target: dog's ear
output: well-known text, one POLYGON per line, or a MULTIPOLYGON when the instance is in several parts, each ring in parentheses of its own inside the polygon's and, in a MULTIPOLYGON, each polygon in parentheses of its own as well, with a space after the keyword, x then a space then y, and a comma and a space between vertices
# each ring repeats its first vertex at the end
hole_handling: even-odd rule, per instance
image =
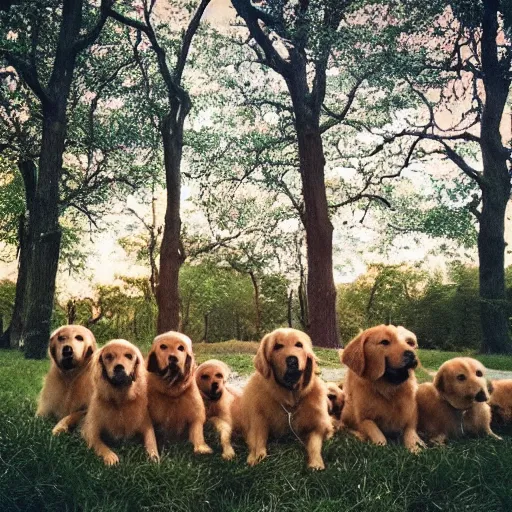
POLYGON ((440 393, 444 393, 445 389, 445 385, 443 373, 442 371, 438 371, 435 376, 433 383, 435 387, 440 393))
POLYGON ((147 363, 147 371, 153 373, 157 373, 161 370, 160 369, 158 365, 157 357, 154 351, 151 351, 148 356, 147 363))
POLYGON ((57 362, 56 355, 56 349, 54 345, 52 344, 50 344, 49 351, 50 355, 55 362, 57 362))
POLYGON ((193 355, 187 353, 187 354, 184 367, 184 381, 188 380, 191 376, 193 372, 194 368, 194 360, 193 355))
POLYGON ((303 383, 302 387, 305 388, 308 386, 311 380, 313 373, 314 363, 314 359, 313 357, 308 355, 306 363, 306 365, 303 376, 303 383))
POLYGON ((492 394, 494 390, 494 387, 491 380, 487 379, 487 387, 489 394, 492 394))
POLYGON ((261 341, 255 357, 254 358, 254 364, 257 371, 266 379, 270 378, 271 374, 271 369, 267 354, 271 351, 274 340, 272 333, 268 333, 270 334, 265 335, 261 341))
POLYGON ((358 375, 362 376, 365 370, 366 362, 365 360, 364 345, 367 339, 364 331, 355 338, 341 351, 340 358, 342 362, 358 375))
POLYGON ((139 371, 139 367, 140 363, 139 357, 136 356, 134 367, 131 377, 132 377, 132 381, 135 382, 137 379, 139 371))

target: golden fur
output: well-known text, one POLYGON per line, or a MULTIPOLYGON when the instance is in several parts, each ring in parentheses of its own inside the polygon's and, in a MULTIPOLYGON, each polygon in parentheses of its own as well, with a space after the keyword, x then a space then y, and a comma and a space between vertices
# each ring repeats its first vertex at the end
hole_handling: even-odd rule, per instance
POLYGON ((418 430, 424 439, 437 443, 444 443, 447 439, 460 437, 466 434, 486 434, 499 439, 492 431, 490 427, 491 417, 491 410, 488 404, 489 395, 484 366, 477 360, 467 357, 458 357, 443 363, 437 372, 433 383, 424 383, 419 386, 417 394, 418 411, 419 415, 418 430))
POLYGON ((235 399, 240 396, 239 392, 230 387, 226 383, 231 372, 229 367, 224 362, 213 359, 200 364, 195 373, 196 381, 205 405, 207 418, 214 426, 219 434, 222 448, 222 457, 226 460, 232 460, 235 456, 235 452, 231 444, 232 424, 232 419, 231 408, 235 399))
POLYGON ((148 387, 149 410, 154 426, 166 436, 170 435, 179 436, 188 430, 188 436, 196 454, 207 454, 212 453, 211 448, 205 443, 203 429, 206 418, 205 407, 194 376, 195 366, 195 361, 190 338, 178 332, 170 331, 156 337, 147 358, 147 367, 149 374, 148 387))
POLYGON ((234 427, 241 430, 249 447, 248 464, 255 465, 267 456, 267 442, 269 435, 279 437, 293 432, 305 444, 308 456, 308 466, 313 469, 324 469, 324 463, 321 455, 322 441, 332 435, 333 428, 328 412, 326 384, 316 375, 316 360, 309 337, 304 333, 294 329, 282 328, 267 334, 262 340, 254 360, 256 371, 250 378, 239 400, 235 401, 233 407, 234 427))
POLYGON ((97 348, 95 337, 89 329, 79 325, 66 325, 58 328, 51 334, 48 349, 51 362, 50 370, 45 378, 43 387, 39 397, 36 416, 52 416, 59 420, 52 432, 56 434, 67 431, 78 423, 85 413, 92 392, 91 371, 91 357, 97 348))
POLYGON ((130 438, 138 434, 142 434, 146 450, 150 457, 155 460, 159 458, 153 426, 148 412, 147 391, 147 374, 144 364, 144 360, 138 348, 125 340, 117 339, 109 342, 94 355, 92 360, 94 390, 82 428, 82 435, 88 444, 104 461, 108 465, 118 464, 119 458, 102 440, 102 435, 117 439, 125 439, 130 438))
POLYGON ((328 403, 328 412, 332 419, 335 429, 338 429, 342 427, 341 420, 341 416, 345 402, 345 396, 342 383, 339 384, 335 382, 326 382, 328 403))
POLYGON ((383 445, 387 444, 386 434, 398 434, 403 436, 404 445, 411 451, 416 452, 423 444, 416 431, 417 415, 415 396, 417 385, 414 369, 417 364, 416 354, 417 344, 416 336, 405 328, 391 325, 380 325, 366 330, 350 342, 341 353, 341 361, 349 367, 344 381, 345 403, 341 418, 342 423, 354 431, 359 438, 383 445))
POLYGON ((489 403, 491 408, 493 424, 508 424, 512 423, 512 379, 506 379, 502 380, 496 380, 492 381, 492 388, 489 403))

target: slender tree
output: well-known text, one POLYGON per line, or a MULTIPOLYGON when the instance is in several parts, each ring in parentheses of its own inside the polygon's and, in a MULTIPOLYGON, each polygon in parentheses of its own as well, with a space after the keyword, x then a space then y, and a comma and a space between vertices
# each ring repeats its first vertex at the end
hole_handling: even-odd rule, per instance
MULTIPOLYGON (((168 62, 168 51, 155 30, 152 18, 155 1, 143 0, 142 21, 128 16, 113 9, 109 9, 109 15, 123 24, 136 30, 139 35, 134 47, 135 54, 139 59, 140 66, 147 91, 152 87, 140 57, 139 46, 142 33, 146 36, 156 57, 159 72, 165 88, 166 104, 165 109, 160 111, 158 123, 163 149, 167 196, 167 206, 160 253, 159 283, 156 292, 158 310, 157 331, 179 330, 179 270, 184 261, 181 239, 180 195, 181 191, 181 163, 182 157, 184 124, 191 107, 190 97, 183 85, 183 74, 192 41, 199 27, 201 18, 210 0, 201 0, 184 33, 180 42, 176 60, 173 67, 168 62)), ((149 93, 147 98, 154 108, 155 104, 149 93)))

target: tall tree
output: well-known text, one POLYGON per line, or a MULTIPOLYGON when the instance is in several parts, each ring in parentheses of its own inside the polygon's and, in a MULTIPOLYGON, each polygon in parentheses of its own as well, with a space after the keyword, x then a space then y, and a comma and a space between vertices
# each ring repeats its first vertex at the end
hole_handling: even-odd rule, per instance
POLYGON ((505 145, 501 131, 512 78, 512 6, 508 0, 484 0, 470 3, 460 0, 432 2, 428 5, 410 0, 408 14, 423 30, 409 37, 402 50, 404 54, 411 48, 418 50, 424 43, 425 31, 429 39, 430 51, 422 52, 423 58, 418 61, 406 80, 425 108, 423 119, 410 119, 406 127, 394 133, 386 133, 374 153, 400 138, 410 139, 405 162, 398 174, 426 147, 436 148, 479 188, 480 196, 472 194, 466 205, 476 217, 479 224, 478 240, 480 299, 480 313, 482 328, 482 352, 508 353, 512 351, 506 302, 504 262, 505 246, 504 234, 506 209, 511 193, 510 172, 512 164, 511 149, 505 145), (432 95, 432 91, 437 89, 438 95, 432 95))
POLYGON ((61 231, 59 223, 59 186, 62 169, 64 146, 66 136, 68 100, 78 55, 96 40, 107 18, 106 9, 111 0, 103 0, 93 23, 90 23, 90 7, 82 0, 63 0, 63 2, 25 2, 12 8, 2 16, 3 41, 8 43, 7 30, 16 30, 22 40, 14 44, 3 44, 0 53, 3 59, 14 68, 41 103, 42 109, 42 134, 37 176, 28 229, 28 243, 30 247, 27 278, 26 315, 24 319, 23 341, 25 358, 41 358, 45 355, 50 329, 61 238, 61 231), (54 35, 45 25, 57 18, 61 20, 55 45, 49 44, 54 35), (83 17, 83 10, 88 10, 89 16, 83 17))
POLYGON ((143 0, 141 14, 143 21, 126 15, 113 9, 109 9, 109 16, 137 31, 137 39, 134 46, 134 52, 138 59, 144 82, 144 86, 148 92, 147 99, 153 110, 157 112, 159 129, 163 147, 167 197, 167 207, 160 254, 159 282, 156 293, 158 309, 157 331, 161 333, 166 331, 179 329, 179 270, 184 261, 181 239, 180 195, 181 191, 181 163, 182 157, 184 124, 191 107, 190 97, 183 85, 183 74, 192 41, 199 27, 201 18, 210 0, 201 0, 198 5, 178 45, 177 57, 173 68, 168 61, 168 50, 155 29, 152 18, 155 0, 143 0), (166 101, 165 107, 159 107, 149 92, 152 85, 140 56, 139 46, 142 34, 146 37, 156 57, 159 72, 164 84, 166 101))

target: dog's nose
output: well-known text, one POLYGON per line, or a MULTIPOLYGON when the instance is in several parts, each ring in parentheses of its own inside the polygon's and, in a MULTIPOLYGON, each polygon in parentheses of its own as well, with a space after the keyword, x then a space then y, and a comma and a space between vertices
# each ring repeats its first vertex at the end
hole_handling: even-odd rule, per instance
POLYGON ((68 357, 73 355, 73 349, 71 346, 67 345, 65 345, 62 350, 62 354, 64 357, 68 357))
POLYGON ((211 390, 213 391, 217 391, 219 386, 217 382, 213 382, 211 386, 211 390))
POLYGON ((176 356, 172 355, 170 355, 168 359, 169 363, 176 363, 178 362, 178 358, 176 356))
POLYGON ((407 350, 403 352, 403 358, 406 363, 410 363, 414 361, 416 358, 415 354, 413 351, 407 350))
POLYGON ((476 394, 475 399, 478 402, 484 402, 488 399, 487 398, 485 391, 482 389, 476 394))
POLYGON ((125 370, 124 366, 120 364, 119 364, 114 367, 114 373, 118 373, 126 371, 125 370))
POLYGON ((297 369, 298 367, 298 358, 295 356, 289 356, 287 357, 286 358, 286 363, 287 367, 293 369, 297 369))

